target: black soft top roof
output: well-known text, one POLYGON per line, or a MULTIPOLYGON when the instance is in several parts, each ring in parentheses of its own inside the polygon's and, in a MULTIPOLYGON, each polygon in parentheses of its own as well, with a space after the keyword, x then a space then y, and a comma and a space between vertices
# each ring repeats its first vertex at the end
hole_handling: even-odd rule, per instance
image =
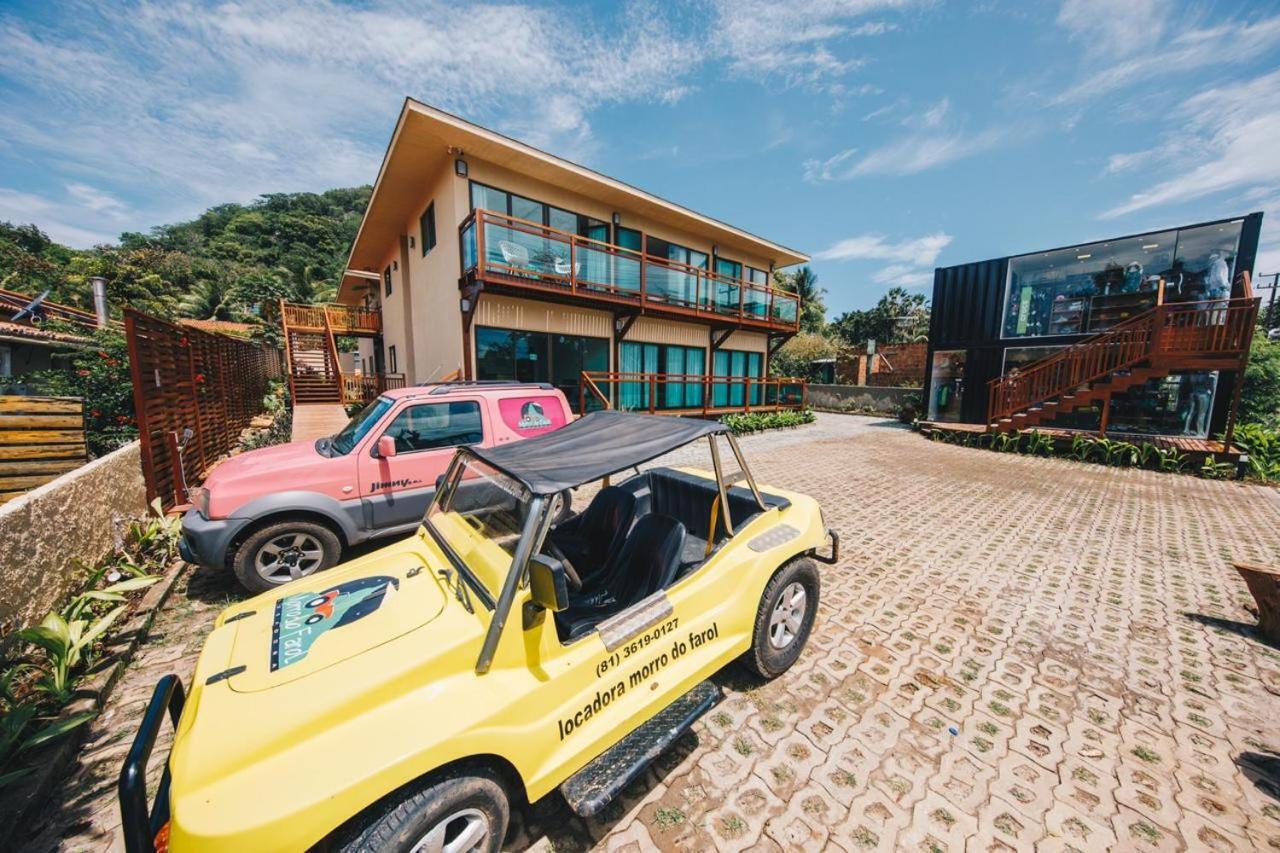
POLYGON ((728 432, 728 428, 719 422, 679 417, 639 414, 609 410, 591 413, 559 429, 531 439, 489 448, 469 447, 467 451, 521 482, 534 494, 550 495, 597 480, 614 473, 644 463, 707 435, 728 432))

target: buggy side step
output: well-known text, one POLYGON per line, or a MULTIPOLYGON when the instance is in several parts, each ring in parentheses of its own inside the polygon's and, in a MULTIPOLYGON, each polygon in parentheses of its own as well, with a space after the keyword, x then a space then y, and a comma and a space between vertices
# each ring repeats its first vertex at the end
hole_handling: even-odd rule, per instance
POLYGON ((689 729, 695 721, 723 698, 720 689, 709 681, 704 681, 663 709, 612 747, 594 759, 559 787, 572 810, 583 817, 590 817, 598 813, 668 747, 689 729))

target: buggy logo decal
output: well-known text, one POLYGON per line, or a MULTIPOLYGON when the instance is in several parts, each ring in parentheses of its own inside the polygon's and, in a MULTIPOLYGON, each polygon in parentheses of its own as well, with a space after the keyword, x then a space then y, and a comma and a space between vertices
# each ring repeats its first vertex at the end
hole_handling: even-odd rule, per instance
POLYGON ((541 404, 535 401, 528 401, 522 406, 518 425, 519 429, 527 429, 542 428, 552 426, 552 421, 547 416, 541 404))
POLYGON ((338 584, 319 593, 305 592, 283 598, 276 603, 272 634, 270 669, 275 671, 303 660, 314 643, 325 632, 350 624, 376 611, 392 591, 398 589, 398 579, 386 576, 372 576, 338 584))

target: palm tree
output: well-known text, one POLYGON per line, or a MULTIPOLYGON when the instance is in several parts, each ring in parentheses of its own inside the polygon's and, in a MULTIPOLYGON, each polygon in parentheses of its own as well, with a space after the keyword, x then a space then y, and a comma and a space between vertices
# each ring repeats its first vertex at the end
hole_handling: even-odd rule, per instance
POLYGON ((782 289, 800 296, 802 307, 800 325, 802 331, 821 332, 826 325, 825 316, 826 308, 824 300, 825 289, 818 287, 818 276, 806 265, 790 273, 775 272, 775 283, 782 289))
POLYGON ((315 278, 315 266, 306 265, 296 270, 283 266, 276 267, 276 273, 282 280, 289 292, 289 301, 314 304, 331 302, 335 298, 337 289, 335 284, 327 280, 315 278))
POLYGON ((199 280, 178 300, 177 313, 182 316, 203 320, 235 320, 237 313, 232 303, 231 287, 221 278, 199 280))

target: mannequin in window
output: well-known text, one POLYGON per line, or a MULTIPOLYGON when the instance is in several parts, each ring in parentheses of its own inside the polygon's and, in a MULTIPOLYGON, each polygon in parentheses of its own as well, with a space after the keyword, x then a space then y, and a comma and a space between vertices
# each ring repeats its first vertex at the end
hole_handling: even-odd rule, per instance
POLYGON ((1139 291, 1143 277, 1143 268, 1141 264, 1134 262, 1126 266, 1124 273, 1124 279, 1122 287, 1122 292, 1127 293, 1135 293, 1139 291))
POLYGON ((1193 435, 1204 436, 1208 434, 1210 408, 1212 400, 1213 382, 1208 373, 1195 373, 1189 379, 1190 388, 1187 413, 1184 420, 1184 435, 1193 435))

